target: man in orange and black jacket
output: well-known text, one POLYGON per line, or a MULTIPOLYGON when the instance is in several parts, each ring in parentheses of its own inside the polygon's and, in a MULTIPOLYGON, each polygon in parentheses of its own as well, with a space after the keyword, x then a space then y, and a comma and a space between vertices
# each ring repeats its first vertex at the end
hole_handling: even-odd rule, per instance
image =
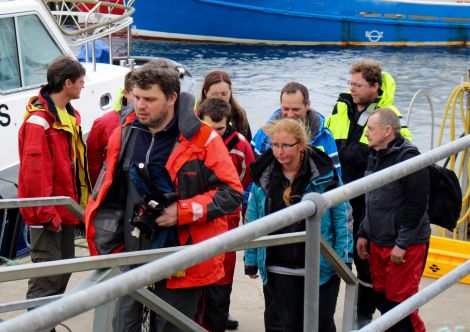
MULTIPOLYGON (((243 197, 243 189, 223 141, 211 127, 201 122, 194 113, 194 97, 185 93, 180 94, 180 83, 176 71, 144 65, 133 73, 132 80, 135 110, 125 118, 122 127, 114 131, 110 139, 105 166, 99 176, 85 215, 89 248, 92 255, 101 254, 101 239, 97 230, 100 223, 100 209, 113 200, 124 209, 124 251, 131 251, 175 245, 170 236, 156 245, 154 240, 140 233, 127 221, 135 218, 135 207, 141 205, 143 199, 131 175, 136 165, 161 165, 167 170, 177 196, 177 201, 169 204, 155 220, 157 239, 164 229, 176 229, 176 245, 195 244, 227 231, 227 221, 225 217, 241 205, 243 197)), ((219 255, 155 284, 155 293, 189 317, 194 319, 197 310, 200 288, 215 282, 224 276, 223 263, 224 255, 219 255)), ((127 296, 118 300, 113 321, 114 331, 140 331, 142 320, 142 304, 127 296)), ((160 327, 159 331, 174 331, 174 326, 158 316, 154 323, 160 327)))

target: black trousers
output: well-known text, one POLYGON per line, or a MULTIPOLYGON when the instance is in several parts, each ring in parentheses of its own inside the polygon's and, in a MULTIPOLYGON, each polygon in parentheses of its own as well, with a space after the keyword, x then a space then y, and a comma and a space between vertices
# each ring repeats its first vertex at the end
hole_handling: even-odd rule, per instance
MULTIPOLYGON (((354 263, 356 267, 357 277, 362 281, 371 284, 371 277, 369 261, 359 258, 356 247, 357 240, 358 236, 357 235, 360 223, 363 217, 365 206, 364 195, 360 196, 352 199, 350 201, 353 211, 353 216, 354 220, 353 225, 353 236, 354 240, 353 253, 354 263)), ((376 309, 376 303, 373 289, 359 284, 358 287, 357 310, 358 318, 367 319, 371 319, 376 309)))
MULTIPOLYGON (((113 332, 140 332, 142 327, 143 313, 143 305, 130 296, 125 296, 117 300, 114 312, 113 323, 113 332)), ((154 293, 168 303, 193 320, 196 316, 199 297, 200 287, 179 289, 167 289, 165 280, 158 282, 155 286, 154 293)), ((158 315, 152 313, 151 317, 152 321, 150 324, 152 331, 165 332, 180 332, 181 330, 158 315)))
MULTIPOLYGON (((62 231, 57 233, 40 228, 30 227, 31 246, 31 259, 33 263, 44 262, 65 259, 74 258, 75 254, 74 238, 75 234, 75 225, 62 225, 62 231)), ((35 278, 31 278, 28 282, 28 288, 26 298, 29 299, 54 295, 60 294, 64 293, 71 274, 66 274, 35 278)))
MULTIPOLYGON (((396 302, 386 299, 384 292, 375 292, 375 299, 377 304, 377 308, 381 313, 382 315, 389 311, 401 303, 396 302)), ((412 322, 411 315, 408 315, 403 319, 387 330, 387 332, 409 332, 415 331, 412 322)))
POLYGON ((223 285, 213 284, 203 288, 201 296, 201 301, 202 321, 204 326, 212 332, 224 332, 226 329, 229 311, 230 301, 230 297, 232 289, 232 284, 223 285))
MULTIPOLYGON (((303 330, 304 294, 304 276, 292 276, 273 273, 268 272, 268 283, 266 286, 269 296, 268 304, 265 308, 265 321, 266 331, 298 332, 303 330)), ((320 286, 319 303, 320 301, 319 316, 319 331, 326 332, 336 332, 336 327, 334 321, 334 315, 339 291, 340 281, 339 276, 335 275, 327 282, 320 286)))

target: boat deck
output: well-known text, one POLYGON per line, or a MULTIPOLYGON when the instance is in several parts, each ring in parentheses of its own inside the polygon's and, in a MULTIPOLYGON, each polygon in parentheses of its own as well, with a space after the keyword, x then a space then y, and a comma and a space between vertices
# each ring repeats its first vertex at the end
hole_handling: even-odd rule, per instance
MULTIPOLYGON (((237 331, 242 332, 249 332, 264 331, 263 319, 264 301, 260 279, 252 280, 243 274, 243 261, 242 252, 237 252, 237 266, 235 272, 234 284, 231 299, 231 314, 239 320, 240 325, 237 331)), ((432 301, 421 308, 420 313, 426 325, 428 331, 437 331, 441 328, 446 326, 452 329, 456 326, 462 326, 470 331, 470 321, 468 317, 468 309, 470 305, 470 285, 458 283, 454 285, 432 301)), ((24 299, 27 287, 27 280, 0 283, 1 302, 17 301, 24 299)), ((78 332, 92 331, 93 319, 93 312, 90 311, 63 322, 71 331, 78 332)), ((343 306, 344 282, 340 291, 335 318, 338 331, 341 331, 341 321, 343 306)), ((81 272, 73 274, 69 283, 69 289, 73 288, 88 272, 81 272)), ((83 248, 84 240, 79 240, 76 252, 78 257, 88 255, 88 250, 83 248)), ((21 312, 1 313, 0 318, 4 320, 19 314, 21 312)), ((435 279, 422 277, 421 288, 431 284, 435 279)), ((21 260, 22 264, 31 262, 28 256, 21 260)), ((57 331, 67 331, 66 327, 58 326, 57 331)))

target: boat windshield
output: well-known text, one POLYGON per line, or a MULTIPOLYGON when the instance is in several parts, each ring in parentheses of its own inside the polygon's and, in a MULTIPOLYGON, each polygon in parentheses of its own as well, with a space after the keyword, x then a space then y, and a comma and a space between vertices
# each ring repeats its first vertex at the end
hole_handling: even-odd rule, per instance
POLYGON ((50 61, 63 53, 51 36, 37 15, 32 14, 13 17, 0 17, 0 45, 3 45, 0 49, 0 89, 3 92, 24 88, 35 87, 45 82, 47 69, 47 65, 50 61))

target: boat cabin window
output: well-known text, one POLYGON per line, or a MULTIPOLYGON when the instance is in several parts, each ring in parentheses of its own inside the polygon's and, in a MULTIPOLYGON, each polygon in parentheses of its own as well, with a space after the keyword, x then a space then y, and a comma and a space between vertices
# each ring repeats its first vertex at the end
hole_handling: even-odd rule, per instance
POLYGON ((0 18, 0 31, 3 31, 0 35, 0 57, 0 89, 5 90, 14 89, 20 87, 20 76, 15 31, 14 22, 13 18, 0 18))
POLYGON ((36 87, 46 82, 47 65, 52 60, 63 53, 36 14, 13 17, 0 18, 0 45, 3 45, 0 49, 0 90, 15 90, 36 87))

